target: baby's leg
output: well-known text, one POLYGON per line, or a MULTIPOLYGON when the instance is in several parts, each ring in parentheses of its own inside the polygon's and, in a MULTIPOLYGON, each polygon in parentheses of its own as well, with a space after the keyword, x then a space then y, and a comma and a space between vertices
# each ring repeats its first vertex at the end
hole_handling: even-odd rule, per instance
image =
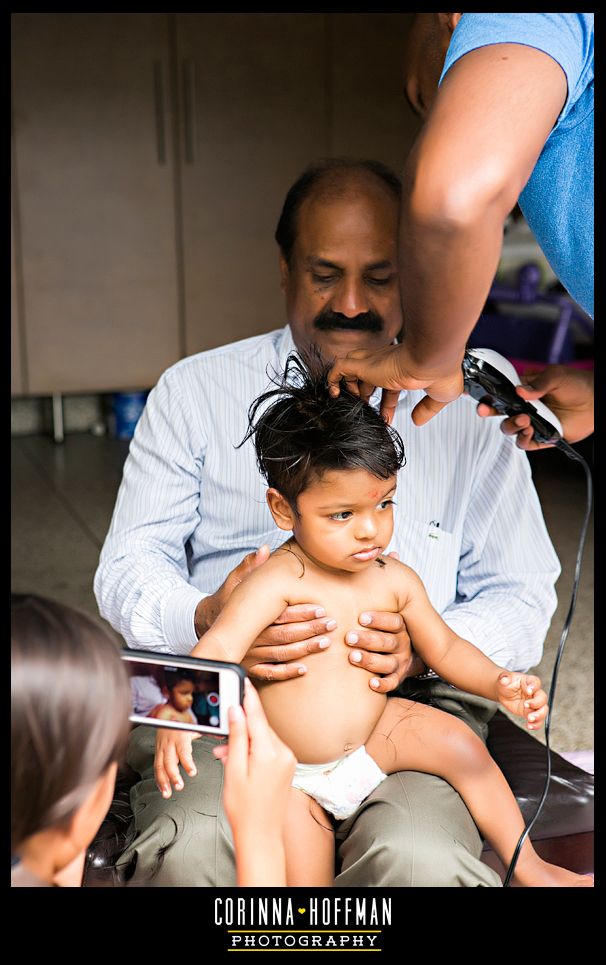
MULTIPOLYGON (((386 773, 409 770, 431 773, 443 778, 457 790, 465 802, 477 826, 507 867, 511 860, 517 842, 524 829, 524 821, 516 800, 504 776, 482 742, 464 722, 442 710, 401 698, 391 698, 365 746, 367 751, 386 773)), ((519 884, 527 886, 593 886, 592 879, 546 863, 537 855, 528 837, 521 850, 516 866, 515 877, 519 884)))
POLYGON ((291 788, 286 815, 284 836, 286 856, 287 887, 331 887, 334 881, 335 843, 332 822, 322 807, 311 797, 299 789, 291 788))

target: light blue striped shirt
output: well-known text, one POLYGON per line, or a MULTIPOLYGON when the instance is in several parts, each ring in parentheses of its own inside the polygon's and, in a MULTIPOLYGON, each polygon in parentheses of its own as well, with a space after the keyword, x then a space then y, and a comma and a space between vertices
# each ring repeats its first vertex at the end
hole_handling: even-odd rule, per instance
MULTIPOLYGON (((100 611, 131 647, 186 654, 195 646, 194 611, 202 596, 215 591, 244 555, 266 542, 274 550, 286 537, 275 526, 265 502, 265 483, 258 471, 252 441, 236 450, 246 431, 249 404, 268 387, 269 375, 282 372, 287 355, 295 349, 289 327, 182 359, 165 372, 151 393, 132 440, 114 513, 95 577, 95 591, 100 611)), ((479 419, 473 401, 462 396, 421 429, 413 425, 410 413, 423 393, 411 391, 400 396, 394 421, 405 442, 407 462, 399 475, 393 538, 390 547, 422 577, 433 605, 453 629, 507 669, 524 670, 539 663, 544 639, 556 605, 554 585, 561 570, 545 526, 526 455, 500 432, 498 419, 479 419)))

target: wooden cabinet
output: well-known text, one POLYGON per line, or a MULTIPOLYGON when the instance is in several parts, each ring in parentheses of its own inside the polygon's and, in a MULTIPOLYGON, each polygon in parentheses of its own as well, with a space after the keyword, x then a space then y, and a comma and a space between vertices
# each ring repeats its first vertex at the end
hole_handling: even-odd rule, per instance
POLYGON ((23 373, 22 313, 20 309, 21 293, 20 279, 18 277, 17 245, 15 235, 15 220, 14 213, 11 206, 11 396, 23 395, 25 388, 23 373))
POLYGON ((167 14, 22 13, 13 15, 13 105, 24 297, 23 308, 27 363, 25 391, 33 395, 146 387, 181 354, 179 342, 172 125, 168 91, 169 55, 167 14))
POLYGON ((166 367, 184 355, 281 326, 285 321, 274 232, 287 188, 312 160, 332 154, 374 157, 400 168, 417 126, 402 97, 401 57, 411 14, 231 13, 19 13, 12 16, 15 215, 13 394, 38 395, 150 388, 166 367))
POLYGON ((186 334, 186 354, 282 326, 285 322, 283 294, 280 289, 277 247, 273 236, 287 189, 310 161, 327 153, 327 93, 325 79, 326 27, 324 14, 177 14, 177 43, 183 124, 181 184, 186 334))
POLYGON ((414 15, 406 13, 329 14, 330 45, 331 133, 330 152, 336 155, 350 155, 381 160, 400 174, 408 151, 421 125, 404 98, 404 48, 414 15))

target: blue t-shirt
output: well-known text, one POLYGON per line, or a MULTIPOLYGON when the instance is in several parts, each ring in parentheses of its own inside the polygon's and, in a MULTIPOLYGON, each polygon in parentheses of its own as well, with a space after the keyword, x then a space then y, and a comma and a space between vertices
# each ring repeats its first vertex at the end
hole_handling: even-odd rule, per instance
POLYGON ((563 68, 568 84, 567 99, 559 117, 547 140, 530 177, 519 198, 519 205, 554 272, 575 300, 593 317, 594 283, 594 15, 570 13, 469 13, 463 15, 453 33, 440 80, 459 58, 474 49, 497 43, 518 43, 538 49, 552 57, 563 68))

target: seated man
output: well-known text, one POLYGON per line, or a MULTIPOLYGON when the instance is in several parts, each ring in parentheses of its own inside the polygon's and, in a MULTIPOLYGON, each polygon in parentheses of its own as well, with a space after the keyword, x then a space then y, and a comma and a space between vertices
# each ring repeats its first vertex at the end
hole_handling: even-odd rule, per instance
MULTIPOLYGON (((248 405, 268 387, 270 371, 281 372, 289 352, 316 344, 326 360, 355 349, 378 349, 395 341, 402 327, 397 268, 397 242, 400 187, 397 177, 377 162, 332 161, 307 170, 288 193, 276 233, 288 323, 285 328, 183 359, 164 374, 150 395, 130 449, 115 510, 94 583, 101 612, 133 647, 188 654, 213 622, 234 587, 284 539, 268 511, 251 441, 236 449, 246 432, 248 405)), ((406 484, 401 486, 391 549, 421 576, 432 603, 449 626, 505 668, 525 671, 539 662, 544 638, 554 609, 558 562, 548 537, 525 454, 500 432, 497 420, 478 420, 471 399, 462 396, 422 430, 415 429, 410 415, 422 392, 402 393, 393 420, 407 447, 406 484)), ((462 800, 444 780, 416 771, 391 774, 338 829, 338 887, 391 886, 500 886, 499 877, 480 861, 481 838, 462 800)), ((174 795, 160 796, 153 769, 155 732, 141 726, 133 731, 128 760, 142 778, 131 794, 137 836, 124 857, 124 866, 137 864, 132 883, 155 886, 232 886, 235 882, 231 835, 221 807, 221 766, 212 755, 213 740, 201 738, 192 745, 193 760, 174 795)), ((397 613, 364 613, 357 627, 339 627, 351 649, 349 660, 373 673, 368 685, 383 693, 401 684, 402 697, 422 687, 438 707, 463 717, 483 739, 496 705, 462 693, 437 679, 418 679, 426 669, 414 652, 397 613)), ((244 662, 251 676, 274 683, 305 672, 305 654, 328 647, 335 622, 318 599, 290 610, 258 639, 244 662)))

